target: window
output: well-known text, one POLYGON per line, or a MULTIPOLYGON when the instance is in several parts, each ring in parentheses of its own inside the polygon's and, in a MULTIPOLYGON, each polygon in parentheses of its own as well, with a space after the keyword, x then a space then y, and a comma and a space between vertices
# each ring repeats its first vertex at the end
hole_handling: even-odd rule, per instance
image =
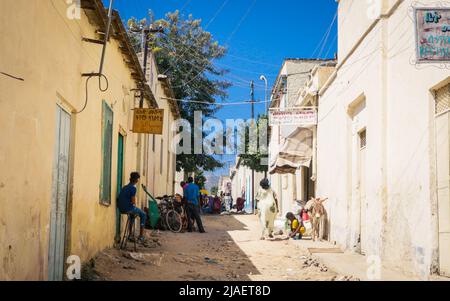
POLYGON ((440 114, 450 110, 450 83, 442 88, 439 89, 435 91, 435 115, 440 114))
POLYGON ((106 102, 103 100, 102 119, 102 166, 101 173, 100 196, 100 201, 102 204, 111 205, 111 181, 112 159, 112 148, 113 126, 113 112, 106 102))
POLYGON ((365 129, 359 133, 360 143, 360 149, 364 149, 366 147, 367 139, 366 135, 366 131, 365 129))

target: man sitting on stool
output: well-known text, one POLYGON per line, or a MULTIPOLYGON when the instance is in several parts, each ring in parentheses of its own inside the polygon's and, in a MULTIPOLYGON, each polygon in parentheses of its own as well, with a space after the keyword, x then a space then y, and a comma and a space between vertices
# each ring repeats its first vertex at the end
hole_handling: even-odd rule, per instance
POLYGON ((122 188, 119 195, 118 200, 118 207, 121 214, 126 214, 139 215, 140 221, 140 235, 138 240, 143 241, 144 237, 143 233, 145 228, 146 216, 145 212, 140 209, 136 207, 136 193, 137 191, 136 186, 139 181, 140 177, 139 173, 133 172, 130 176, 130 183, 122 188))

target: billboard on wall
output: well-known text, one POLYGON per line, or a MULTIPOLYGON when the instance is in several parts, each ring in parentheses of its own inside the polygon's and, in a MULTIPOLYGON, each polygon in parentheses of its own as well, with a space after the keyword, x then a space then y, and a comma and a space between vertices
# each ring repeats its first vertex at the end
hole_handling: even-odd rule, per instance
POLYGON ((450 62, 450 7, 448 8, 415 8, 415 15, 416 37, 416 44, 417 62, 421 63, 430 62, 450 62))
POLYGON ((306 109, 285 109, 281 110, 271 110, 270 115, 270 126, 311 126, 317 124, 317 114, 316 110, 306 109))

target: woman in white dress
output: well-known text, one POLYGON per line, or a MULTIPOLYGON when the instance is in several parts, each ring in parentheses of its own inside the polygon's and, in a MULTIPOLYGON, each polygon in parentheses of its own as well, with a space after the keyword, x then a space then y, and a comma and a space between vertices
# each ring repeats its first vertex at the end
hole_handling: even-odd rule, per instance
POLYGON ((256 196, 255 199, 257 203, 258 213, 260 221, 262 227, 262 231, 261 240, 265 240, 265 233, 267 229, 270 238, 273 238, 274 224, 275 219, 279 212, 278 201, 275 192, 271 188, 268 179, 265 179, 260 182, 261 187, 256 196))

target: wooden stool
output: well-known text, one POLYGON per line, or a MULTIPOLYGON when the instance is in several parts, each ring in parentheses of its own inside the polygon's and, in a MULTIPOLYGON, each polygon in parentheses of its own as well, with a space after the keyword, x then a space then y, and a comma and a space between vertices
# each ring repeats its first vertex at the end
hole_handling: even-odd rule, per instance
POLYGON ((120 243, 120 249, 126 249, 126 248, 128 241, 131 237, 133 238, 134 246, 134 251, 136 252, 137 250, 135 232, 135 220, 137 216, 136 214, 127 214, 128 216, 126 225, 122 239, 120 243))

